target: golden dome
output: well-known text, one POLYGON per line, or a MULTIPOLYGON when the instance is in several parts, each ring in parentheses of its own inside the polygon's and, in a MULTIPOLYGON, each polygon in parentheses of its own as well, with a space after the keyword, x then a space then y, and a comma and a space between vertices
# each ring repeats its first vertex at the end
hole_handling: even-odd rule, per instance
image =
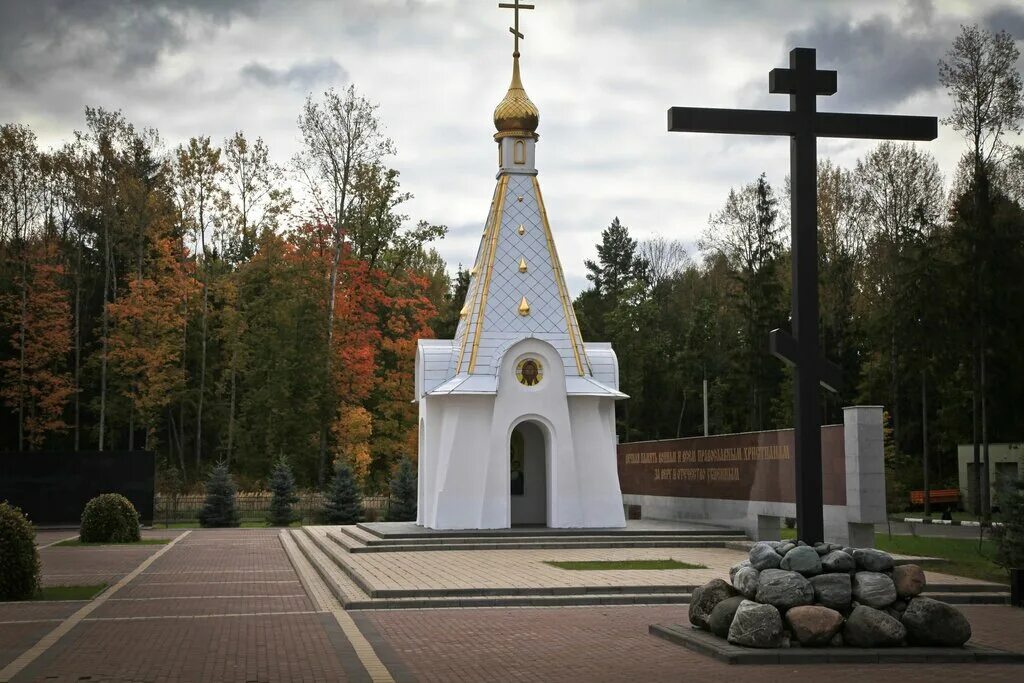
POLYGON ((527 95, 520 77, 518 52, 514 57, 512 80, 504 98, 495 109, 493 118, 497 132, 495 136, 496 141, 508 136, 517 137, 537 137, 535 132, 539 123, 539 110, 527 95))

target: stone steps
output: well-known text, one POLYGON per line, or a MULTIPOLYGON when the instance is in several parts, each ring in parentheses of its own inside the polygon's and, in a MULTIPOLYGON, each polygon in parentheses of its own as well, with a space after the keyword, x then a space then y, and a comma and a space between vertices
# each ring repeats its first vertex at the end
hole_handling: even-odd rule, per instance
POLYGON ((400 539, 404 541, 411 539, 439 539, 450 542, 459 539, 523 538, 573 536, 581 537, 604 536, 612 536, 616 538, 635 536, 663 536, 674 537, 715 535, 744 538, 744 531, 737 529, 728 529, 705 525, 689 529, 655 528, 629 528, 615 529, 599 528, 595 529, 571 528, 514 527, 509 529, 467 530, 432 530, 420 528, 410 532, 389 531, 385 534, 374 528, 375 523, 364 522, 355 525, 362 531, 381 539, 400 539))
MULTIPOLYGON (((365 532, 354 527, 304 527, 289 531, 299 550, 312 565, 339 603, 347 610, 460 608, 475 607, 537 607, 652 604, 685 604, 690 602, 694 585, 664 584, 658 585, 522 587, 489 587, 376 589, 348 559, 353 552, 364 552, 362 543, 365 532)), ((1009 595, 999 584, 950 583, 929 585, 924 595, 952 604, 999 605, 1008 603, 1009 595)), ((439 549, 436 545, 419 546, 420 550, 439 549)), ((460 544, 459 549, 466 549, 479 544, 460 544)), ((680 547, 679 542, 669 542, 669 547, 680 547)), ((509 548, 508 544, 495 544, 500 548, 509 548)), ((554 543, 554 547, 574 546, 554 543)))
POLYGON ((348 553, 491 550, 512 549, 594 549, 617 548, 699 548, 722 547, 735 536, 730 530, 723 533, 694 532, 611 535, 607 533, 578 535, 561 533, 554 534, 547 531, 527 536, 520 533, 509 535, 428 536, 423 538, 408 536, 382 538, 359 526, 346 525, 327 527, 311 527, 318 530, 326 530, 326 535, 348 553))
POLYGON ((326 555, 314 542, 312 536, 301 531, 289 531, 291 537, 300 551, 313 567, 338 602, 347 609, 349 604, 356 603, 363 603, 369 600, 368 594, 348 576, 334 560, 326 555))
POLYGON ((934 590, 935 587, 930 586, 922 595, 943 602, 950 604, 1000 605, 1009 605, 1010 596, 1008 592, 983 592, 979 591, 957 592, 944 590, 953 586, 943 586, 938 590, 934 590))
POLYGON ((667 604, 685 604, 690 602, 690 593, 680 594, 596 594, 576 596, 550 595, 526 596, 480 596, 458 597, 374 599, 363 602, 353 602, 346 605, 346 609, 353 610, 388 609, 414 609, 508 607, 540 607, 618 605, 667 604))

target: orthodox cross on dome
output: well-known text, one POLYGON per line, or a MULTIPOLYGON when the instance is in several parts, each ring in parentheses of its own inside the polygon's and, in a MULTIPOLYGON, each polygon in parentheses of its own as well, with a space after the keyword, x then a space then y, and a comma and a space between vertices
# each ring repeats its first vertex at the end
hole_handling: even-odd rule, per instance
POLYGON ((499 8, 514 9, 514 27, 510 27, 509 30, 514 36, 514 56, 519 57, 519 40, 526 37, 519 31, 519 13, 520 9, 525 10, 531 10, 536 7, 532 4, 521 4, 519 0, 516 0, 512 3, 498 3, 499 8))
POLYGON ((790 52, 790 68, 776 68, 769 72, 769 93, 790 95, 790 111, 717 109, 673 107, 668 110, 668 131, 790 136, 792 287, 792 335, 778 328, 770 333, 770 352, 795 367, 794 411, 797 526, 801 539, 809 543, 824 541, 820 417, 818 384, 835 391, 839 385, 840 369, 820 356, 818 333, 817 160, 817 137, 917 140, 934 140, 937 136, 937 118, 929 117, 817 112, 817 96, 833 95, 837 88, 837 72, 816 69, 816 50, 798 47, 790 52))

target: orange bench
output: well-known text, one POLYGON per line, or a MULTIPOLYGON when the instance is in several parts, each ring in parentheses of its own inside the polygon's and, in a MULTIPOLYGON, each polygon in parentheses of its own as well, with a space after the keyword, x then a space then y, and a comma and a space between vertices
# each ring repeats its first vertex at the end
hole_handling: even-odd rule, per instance
MULTIPOLYGON (((943 489, 941 490, 930 490, 928 497, 931 504, 955 504, 960 502, 960 491, 957 489, 943 489)), ((910 491, 910 500, 913 505, 923 505, 925 499, 923 490, 910 491)))

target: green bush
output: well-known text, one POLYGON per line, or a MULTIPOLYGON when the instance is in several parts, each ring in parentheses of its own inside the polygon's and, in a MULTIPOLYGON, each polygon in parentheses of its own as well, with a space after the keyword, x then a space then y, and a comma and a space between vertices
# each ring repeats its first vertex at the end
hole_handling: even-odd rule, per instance
POLYGON ((395 474, 390 483, 390 495, 386 521, 415 521, 417 514, 417 479, 411 460, 404 457, 399 464, 395 474))
POLYGON ((108 493, 94 497, 86 505, 81 516, 80 540, 84 543, 126 543, 140 541, 139 515, 130 501, 120 494, 108 493))
POLYGON ((363 520, 365 512, 363 507, 361 494, 350 469, 347 464, 342 463, 338 466, 327 495, 324 511, 324 521, 329 524, 355 524, 363 520))
POLYGON ((198 521, 202 527, 238 527, 240 523, 240 515, 237 509, 236 500, 236 488, 226 463, 220 462, 212 468, 206 483, 206 499, 203 507, 198 514, 198 521))
POLYGON ((1004 522, 1002 527, 994 527, 993 532, 997 546, 997 563, 1008 569, 1024 569, 1024 482, 1018 482, 1015 490, 1012 494, 1008 495, 1002 505, 1002 510, 1004 522))
POLYGON ((35 532, 29 521, 19 508, 10 505, 3 501, 0 505, 0 601, 31 599, 39 590, 40 562, 38 552, 35 546, 35 532))
POLYGON ((300 518, 293 510, 293 505, 299 501, 296 491, 295 479, 288 462, 286 458, 281 457, 275 465, 269 484, 272 494, 272 498, 267 517, 268 524, 272 526, 288 526, 300 518))

